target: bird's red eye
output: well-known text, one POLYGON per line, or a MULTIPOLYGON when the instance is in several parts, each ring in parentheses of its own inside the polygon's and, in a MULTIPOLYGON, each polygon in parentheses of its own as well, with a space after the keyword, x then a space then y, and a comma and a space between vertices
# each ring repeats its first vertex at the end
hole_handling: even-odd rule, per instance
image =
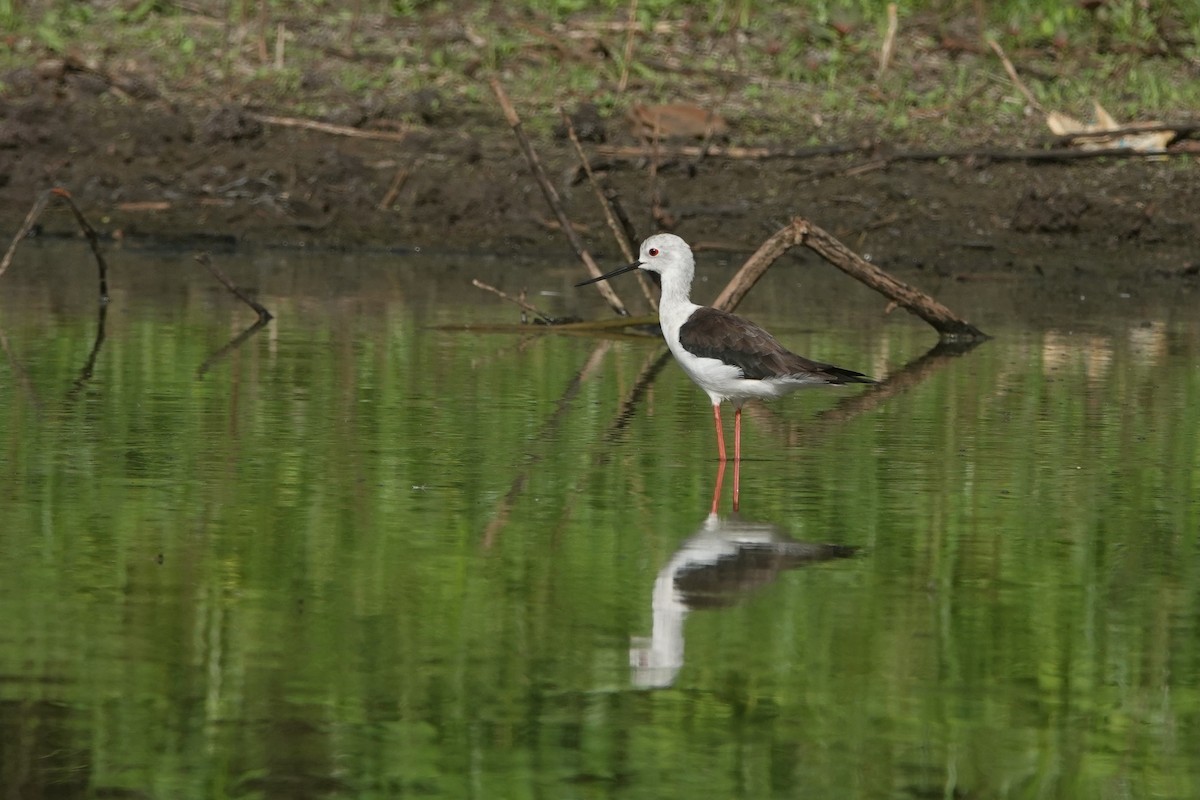
POLYGON ((656 248, 651 248, 648 250, 648 254, 653 257, 658 255, 660 251, 656 248))

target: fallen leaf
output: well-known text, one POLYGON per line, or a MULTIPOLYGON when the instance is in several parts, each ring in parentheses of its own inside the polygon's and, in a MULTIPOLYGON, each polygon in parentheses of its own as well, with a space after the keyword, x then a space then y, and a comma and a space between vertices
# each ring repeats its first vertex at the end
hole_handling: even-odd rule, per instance
POLYGON ((1094 102, 1094 122, 1085 124, 1065 114, 1055 111, 1046 114, 1046 124, 1054 134, 1061 137, 1079 136, 1071 145, 1084 150, 1113 149, 1128 149, 1140 152, 1163 152, 1177 135, 1176 131, 1147 131, 1143 133, 1129 133, 1113 136, 1099 136, 1102 132, 1134 128, 1152 128, 1162 125, 1157 121, 1146 121, 1123 124, 1114 119, 1098 102, 1094 102))

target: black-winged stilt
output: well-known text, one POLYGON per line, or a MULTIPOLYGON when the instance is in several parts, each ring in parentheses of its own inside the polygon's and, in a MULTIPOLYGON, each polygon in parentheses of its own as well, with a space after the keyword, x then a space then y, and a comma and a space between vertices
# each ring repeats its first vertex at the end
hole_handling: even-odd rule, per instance
POLYGON ((811 360, 787 350, 768 332, 756 324, 737 315, 691 302, 689 295, 694 275, 694 259, 691 247, 675 234, 663 233, 651 236, 642 243, 637 261, 576 285, 583 286, 639 269, 660 274, 661 280, 660 325, 668 347, 688 376, 709 395, 712 403, 720 461, 727 460, 720 413, 721 401, 730 401, 735 409, 735 462, 740 462, 740 433, 742 404, 750 398, 771 399, 805 387, 877 382, 862 373, 811 360))

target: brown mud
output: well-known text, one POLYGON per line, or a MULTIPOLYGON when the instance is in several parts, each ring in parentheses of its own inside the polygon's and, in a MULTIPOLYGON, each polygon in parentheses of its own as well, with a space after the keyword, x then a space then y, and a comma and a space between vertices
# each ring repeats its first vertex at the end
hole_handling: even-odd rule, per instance
MULTIPOLYGON (((240 107, 189 107, 126 91, 116 94, 84 73, 8 75, 9 96, 0 108, 0 231, 15 232, 39 193, 55 185, 67 188, 101 234, 126 243, 151 242, 196 249, 224 249, 247 245, 404 249, 534 254, 574 259, 498 110, 493 118, 464 120, 443 107, 422 126, 406 126, 402 141, 373 140, 271 123, 240 107)), ((1200 267, 1200 184, 1195 157, 1108 159, 1033 164, 962 159, 871 166, 872 154, 786 160, 676 159, 658 168, 658 193, 673 230, 701 247, 749 251, 794 215, 806 216, 885 269, 919 269, 971 280, 998 274, 1073 275, 1117 272, 1129 280, 1192 281, 1200 267)), ((576 160, 569 141, 555 140, 535 144, 570 213, 599 259, 619 259, 590 187, 576 180, 576 160)), ((652 232, 650 173, 645 163, 593 158, 593 165, 619 196, 640 237, 652 232)), ((44 235, 78 235, 74 220, 65 211, 45 214, 37 231, 44 235)), ((398 133, 380 114, 352 120, 359 130, 398 133)), ((595 122, 608 128, 609 142, 636 144, 618 121, 595 122)))

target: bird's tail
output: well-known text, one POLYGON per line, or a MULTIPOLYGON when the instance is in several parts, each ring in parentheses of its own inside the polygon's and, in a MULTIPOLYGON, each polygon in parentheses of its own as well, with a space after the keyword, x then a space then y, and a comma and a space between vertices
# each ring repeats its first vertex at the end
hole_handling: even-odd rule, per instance
POLYGON ((871 384, 879 383, 877 380, 859 372, 831 365, 826 367, 824 371, 830 376, 829 383, 833 385, 842 385, 854 383, 871 384))

